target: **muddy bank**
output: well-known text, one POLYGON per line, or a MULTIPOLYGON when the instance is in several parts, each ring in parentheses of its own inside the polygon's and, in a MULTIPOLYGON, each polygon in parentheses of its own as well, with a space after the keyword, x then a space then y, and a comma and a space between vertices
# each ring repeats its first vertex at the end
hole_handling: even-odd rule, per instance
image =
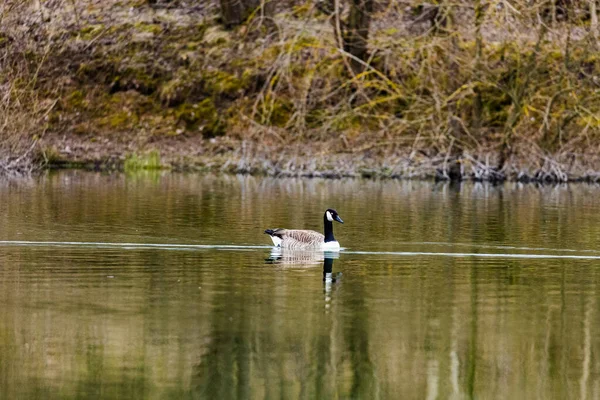
POLYGON ((305 143, 267 145, 255 142, 231 140, 225 137, 205 141, 197 138, 171 138, 145 142, 114 143, 109 140, 100 141, 75 140, 71 137, 44 137, 43 148, 51 150, 45 154, 45 168, 55 169, 74 168, 129 171, 148 169, 162 169, 174 171, 218 172, 289 177, 311 177, 334 178, 349 177, 407 179, 467 180, 501 182, 507 180, 512 181, 545 183, 572 182, 600 183, 600 156, 596 153, 578 154, 566 153, 560 158, 550 158, 539 149, 529 148, 527 159, 514 156, 506 163, 506 171, 496 170, 497 157, 493 153, 481 154, 464 154, 459 158, 449 155, 434 155, 395 143, 370 143, 366 141, 351 148, 345 148, 344 142, 339 140, 317 143, 309 146, 305 143))

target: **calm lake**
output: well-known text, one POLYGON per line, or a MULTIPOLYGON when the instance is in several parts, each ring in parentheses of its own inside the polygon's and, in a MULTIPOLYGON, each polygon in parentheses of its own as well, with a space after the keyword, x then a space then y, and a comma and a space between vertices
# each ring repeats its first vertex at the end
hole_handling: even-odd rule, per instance
POLYGON ((96 398, 109 399, 347 399, 421 399, 452 398, 503 399, 600 398, 600 187, 584 185, 558 186, 464 184, 458 185, 395 181, 283 179, 159 173, 107 174, 66 171, 32 179, 0 182, 0 399, 96 398), (344 249, 339 253, 273 253, 265 228, 283 227, 322 230, 323 211, 329 207, 337 209, 345 224, 334 224, 335 235, 344 249))

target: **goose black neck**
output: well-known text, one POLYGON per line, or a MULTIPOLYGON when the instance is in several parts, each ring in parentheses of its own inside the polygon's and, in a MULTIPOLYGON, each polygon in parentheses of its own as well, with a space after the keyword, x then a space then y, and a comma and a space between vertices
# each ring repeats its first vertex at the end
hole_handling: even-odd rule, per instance
POLYGON ((333 258, 326 258, 324 259, 323 270, 323 281, 331 280, 332 278, 332 272, 333 258))
POLYGON ((335 239, 333 233, 333 223, 327 219, 327 215, 324 215, 324 233, 325 237, 324 241, 325 243, 335 241, 335 239))

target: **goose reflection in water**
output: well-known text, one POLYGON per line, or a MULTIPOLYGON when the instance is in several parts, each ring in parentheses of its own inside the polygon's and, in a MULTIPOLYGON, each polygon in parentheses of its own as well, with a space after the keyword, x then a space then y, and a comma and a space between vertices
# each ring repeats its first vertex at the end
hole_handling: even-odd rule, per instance
POLYGON ((274 264, 282 266, 294 266, 292 267, 312 266, 321 264, 325 259, 335 259, 339 258, 339 253, 334 251, 302 250, 292 250, 278 247, 274 247, 271 251, 269 258, 265 261, 270 264, 274 264))
POLYGON ((311 267, 322 263, 323 267, 323 278, 326 306, 329 309, 330 293, 334 284, 338 283, 343 273, 339 272, 333 273, 333 260, 339 258, 339 252, 319 251, 305 251, 293 250, 282 248, 273 248, 269 257, 266 261, 267 263, 289 267, 311 267))
POLYGON ((329 258, 325 257, 323 263, 323 280, 325 300, 325 308, 328 313, 331 306, 331 302, 332 298, 331 294, 333 286, 338 284, 340 281, 342 273, 340 272, 332 273, 333 265, 333 258, 329 258))
POLYGON ((323 261, 323 280, 327 286, 329 284, 335 283, 341 279, 342 273, 340 272, 332 273, 333 265, 333 258, 325 257, 323 261))

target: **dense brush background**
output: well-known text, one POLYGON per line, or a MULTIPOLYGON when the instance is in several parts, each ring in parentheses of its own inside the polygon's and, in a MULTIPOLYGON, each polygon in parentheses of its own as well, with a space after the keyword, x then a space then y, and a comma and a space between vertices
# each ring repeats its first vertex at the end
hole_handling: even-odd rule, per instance
POLYGON ((208 0, 203 1, 151 0, 7 0, 0 5, 0 171, 26 171, 42 166, 72 166, 197 169, 292 175, 424 177, 491 179, 596 180, 600 169, 600 45, 598 39, 598 0, 405 1, 345 0, 308 1, 208 0))

